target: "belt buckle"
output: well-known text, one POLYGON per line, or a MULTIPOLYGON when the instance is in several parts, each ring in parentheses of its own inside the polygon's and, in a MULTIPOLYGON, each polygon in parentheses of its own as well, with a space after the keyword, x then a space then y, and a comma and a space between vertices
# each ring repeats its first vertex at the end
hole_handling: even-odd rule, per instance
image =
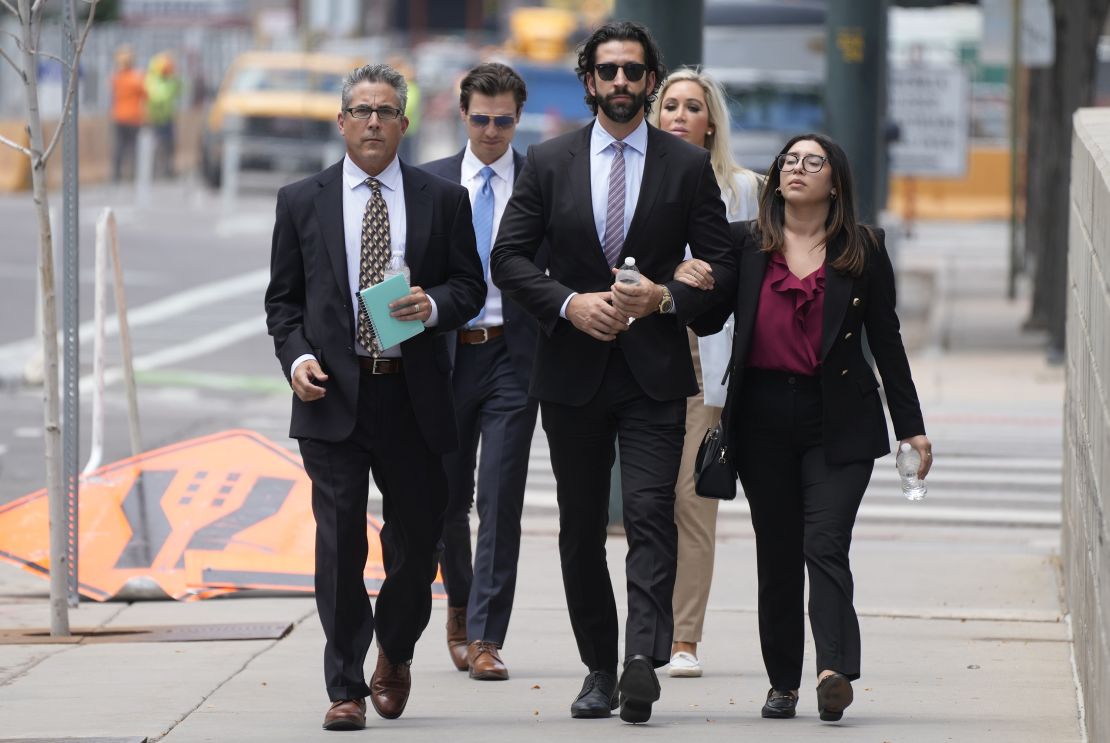
POLYGON ((381 375, 386 374, 385 368, 388 363, 388 359, 375 358, 372 363, 372 367, 370 371, 372 375, 381 375), (379 370, 379 363, 382 363, 382 370, 379 370))
POLYGON ((482 333, 482 340, 479 342, 484 344, 484 343, 488 342, 489 338, 489 328, 484 326, 482 327, 474 329, 482 333))

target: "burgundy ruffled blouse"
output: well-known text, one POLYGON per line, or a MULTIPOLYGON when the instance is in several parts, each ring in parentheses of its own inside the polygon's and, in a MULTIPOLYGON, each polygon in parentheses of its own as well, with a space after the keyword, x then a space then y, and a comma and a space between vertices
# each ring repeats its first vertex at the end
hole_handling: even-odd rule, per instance
POLYGON ((761 289, 747 366, 813 376, 818 373, 822 337, 823 299, 826 272, 824 264, 803 279, 791 273, 784 257, 778 253, 772 253, 761 289))

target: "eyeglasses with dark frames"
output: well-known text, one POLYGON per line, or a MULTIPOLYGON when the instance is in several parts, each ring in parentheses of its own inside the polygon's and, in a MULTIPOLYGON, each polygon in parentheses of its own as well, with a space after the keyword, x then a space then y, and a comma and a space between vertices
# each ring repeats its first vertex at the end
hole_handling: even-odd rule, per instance
POLYGON ((380 122, 384 122, 396 120, 401 117, 403 113, 400 109, 391 107, 379 107, 377 108, 362 105, 344 109, 345 112, 354 118, 363 120, 368 119, 376 113, 380 122))
POLYGON ((796 170, 800 164, 804 171, 813 174, 817 173, 821 171, 828 158, 824 156, 814 154, 810 154, 799 157, 799 155, 792 153, 780 154, 777 158, 777 165, 780 171, 787 172, 792 172, 796 170))
POLYGON ((594 68, 599 78, 604 81, 611 81, 615 79, 618 69, 622 69, 627 80, 631 82, 637 82, 643 77, 646 70, 646 64, 635 62, 627 62, 620 65, 613 63, 596 63, 594 68))
POLYGON ((491 120, 497 129, 508 129, 516 123, 516 117, 511 115, 468 114, 468 119, 471 125, 480 128, 484 128, 488 126, 491 120))

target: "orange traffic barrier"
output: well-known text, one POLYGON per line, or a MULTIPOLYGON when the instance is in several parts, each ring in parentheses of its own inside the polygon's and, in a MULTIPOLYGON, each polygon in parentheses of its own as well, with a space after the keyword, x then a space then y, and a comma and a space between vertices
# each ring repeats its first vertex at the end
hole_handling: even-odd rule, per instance
MULTIPOLYGON (((298 456, 251 431, 232 430, 171 445, 102 467, 82 480, 79 501, 79 590, 83 596, 100 601, 145 590, 152 582, 168 597, 187 600, 209 597, 237 589, 260 588, 307 592, 313 591, 314 523, 311 511, 311 485, 298 456)), ((42 490, 0 507, 0 557, 45 578, 49 573, 47 493, 42 490)), ((380 521, 366 516, 370 551, 364 575, 369 593, 375 594, 385 576, 380 545, 380 521)), ((437 597, 445 595, 438 579, 432 590, 437 597)))

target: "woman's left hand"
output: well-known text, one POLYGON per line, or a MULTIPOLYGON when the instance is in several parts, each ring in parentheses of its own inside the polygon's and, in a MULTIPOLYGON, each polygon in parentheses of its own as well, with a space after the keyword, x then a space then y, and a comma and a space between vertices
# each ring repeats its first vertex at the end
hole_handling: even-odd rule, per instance
POLYGON ((921 462, 918 473, 918 479, 924 479, 930 470, 933 463, 932 448, 931 443, 926 435, 923 434, 904 439, 902 443, 907 443, 918 452, 921 462))
POLYGON ((711 266, 706 262, 699 259, 690 259, 679 264, 676 268, 674 274, 674 279, 694 288, 705 290, 711 290, 715 284, 711 266))

